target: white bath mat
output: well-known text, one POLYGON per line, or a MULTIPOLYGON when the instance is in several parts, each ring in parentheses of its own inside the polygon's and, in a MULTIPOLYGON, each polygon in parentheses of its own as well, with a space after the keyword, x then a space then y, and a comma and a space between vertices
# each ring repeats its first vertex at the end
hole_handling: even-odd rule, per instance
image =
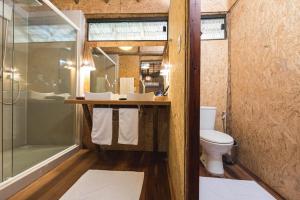
POLYGON ((126 200, 139 200, 141 193, 143 182, 144 176, 144 172, 113 171, 94 170, 89 170, 64 194, 61 198, 61 200, 115 200, 119 199, 126 200))
POLYGON ((200 200, 277 200, 273 197, 259 185, 254 181, 241 180, 237 180, 218 178, 200 177, 200 200))

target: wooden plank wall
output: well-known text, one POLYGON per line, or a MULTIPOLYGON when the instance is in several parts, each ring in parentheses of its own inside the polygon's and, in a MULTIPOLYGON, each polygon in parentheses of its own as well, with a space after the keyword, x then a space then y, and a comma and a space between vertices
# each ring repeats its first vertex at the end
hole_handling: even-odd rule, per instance
POLYGON ((232 115, 231 127, 234 137, 239 143, 240 150, 239 155, 240 162, 287 199, 299 199, 300 191, 300 97, 300 0, 283 1, 273 0, 240 0, 232 9, 230 15, 231 36, 230 41, 232 93, 231 97, 232 115))

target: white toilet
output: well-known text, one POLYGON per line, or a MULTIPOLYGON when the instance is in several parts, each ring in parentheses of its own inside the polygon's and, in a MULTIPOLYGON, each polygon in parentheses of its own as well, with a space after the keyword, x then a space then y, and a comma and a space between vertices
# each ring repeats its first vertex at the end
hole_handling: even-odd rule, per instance
POLYGON ((214 130, 216 113, 216 107, 204 107, 204 106, 200 108, 200 141, 202 148, 202 154, 200 159, 209 173, 216 176, 224 176, 224 170, 223 165, 222 156, 230 151, 234 143, 233 139, 230 135, 214 130))

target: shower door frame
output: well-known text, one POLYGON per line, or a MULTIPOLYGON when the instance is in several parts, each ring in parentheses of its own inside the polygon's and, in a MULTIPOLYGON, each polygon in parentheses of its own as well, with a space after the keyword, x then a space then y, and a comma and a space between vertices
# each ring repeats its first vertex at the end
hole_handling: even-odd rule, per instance
MULTIPOLYGON (((3 182, 0 182, 0 194, 1 198, 8 198, 49 171, 78 151, 80 148, 80 129, 81 129, 80 125, 81 123, 80 110, 77 105, 75 108, 75 137, 74 144, 68 148, 56 154, 41 162, 3 182)), ((80 72, 79 68, 81 60, 80 57, 81 52, 80 37, 80 30, 75 23, 74 23, 61 11, 57 8, 48 0, 41 0, 46 5, 69 24, 76 30, 76 51, 77 55, 76 62, 77 60, 76 67, 76 81, 75 96, 79 95, 80 93, 79 87, 80 83, 80 72)))

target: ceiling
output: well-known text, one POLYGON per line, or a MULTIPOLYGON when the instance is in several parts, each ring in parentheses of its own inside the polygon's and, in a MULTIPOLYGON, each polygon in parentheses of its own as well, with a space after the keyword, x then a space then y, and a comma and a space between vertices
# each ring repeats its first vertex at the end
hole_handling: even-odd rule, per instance
POLYGON ((62 10, 68 10, 72 9, 77 10, 82 10, 86 15, 97 14, 117 14, 115 13, 121 14, 128 13, 132 14, 153 13, 168 13, 170 4, 170 0, 96 0, 98 1, 92 0, 63 0, 51 0, 52 3, 62 10))

